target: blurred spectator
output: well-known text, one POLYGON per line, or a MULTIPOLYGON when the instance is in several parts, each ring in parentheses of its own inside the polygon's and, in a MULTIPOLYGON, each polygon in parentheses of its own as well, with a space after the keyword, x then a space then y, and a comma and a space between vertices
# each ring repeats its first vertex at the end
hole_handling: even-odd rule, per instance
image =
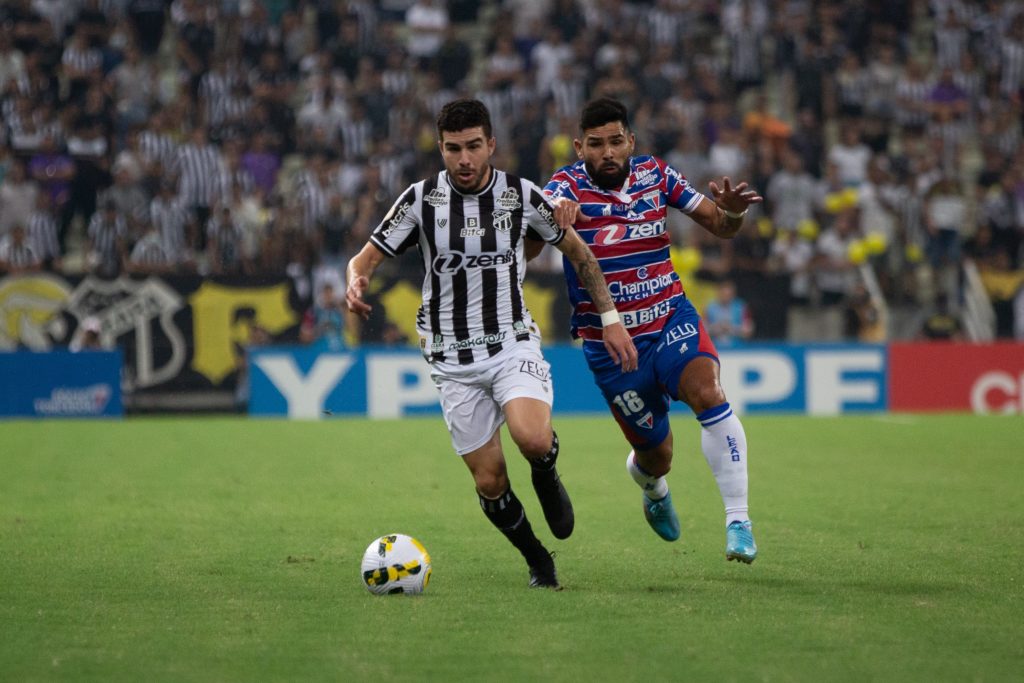
POLYGON ((158 229, 155 225, 149 224, 145 231, 133 246, 125 268, 126 272, 142 274, 159 274, 172 272, 177 264, 175 256, 168 251, 158 229))
POLYGON ((863 283, 858 282, 854 286, 845 304, 845 338, 865 343, 877 343, 884 342, 887 336, 882 317, 878 308, 863 283))
POLYGON ((856 238, 855 211, 850 209, 836 215, 832 227, 823 232, 817 243, 815 263, 815 280, 822 306, 835 306, 841 304, 852 291, 857 281, 855 267, 850 258, 851 246, 856 238))
POLYGON ((958 341, 963 339, 962 326, 959 317, 951 311, 947 294, 941 292, 936 295, 933 307, 921 325, 919 336, 927 340, 949 340, 958 341))
POLYGON ((344 292, 336 294, 334 285, 326 283, 321 288, 314 304, 306 313, 303 319, 300 332, 300 340, 304 343, 309 344, 318 343, 331 350, 337 350, 345 347, 344 337, 345 331, 346 308, 344 304, 344 292))
POLYGON ((75 353, 92 350, 102 350, 103 346, 101 336, 102 327, 99 319, 92 316, 84 318, 76 331, 69 344, 69 351, 75 353))
POLYGON ((230 207, 225 205, 213 212, 206 225, 206 253, 209 272, 214 275, 229 275, 252 271, 251 264, 244 258, 243 249, 244 233, 233 215, 230 207))
POLYGON ((42 265, 42 259, 27 237, 24 226, 19 223, 14 223, 7 234, 0 237, 0 272, 15 274, 41 270, 42 265))
POLYGON ((440 0, 417 0, 409 8, 405 16, 405 20, 407 31, 407 49, 410 55, 419 62, 420 69, 430 68, 433 58, 437 55, 444 38, 445 31, 449 23, 449 15, 447 9, 440 0))
POLYGON ((754 330, 753 318, 748 306, 744 300, 737 297, 735 285, 731 280, 725 280, 718 285, 716 298, 707 304, 703 314, 703 320, 716 346, 725 347, 733 346, 752 337, 754 330))
POLYGON ((102 206, 100 210, 93 214, 87 229, 87 264, 91 272, 106 277, 114 277, 121 271, 127 255, 129 232, 127 223, 123 215, 118 213, 116 204, 108 199, 102 206))
POLYGON ((832 146, 828 153, 828 162, 836 169, 839 182, 845 187, 858 187, 867 179, 867 168, 872 154, 870 149, 861 140, 859 123, 855 120, 848 120, 841 124, 841 141, 832 146))
POLYGON ((817 184, 812 176, 804 170, 801 157, 795 151, 786 151, 782 157, 782 168, 772 175, 768 183, 765 197, 769 204, 775 229, 794 232, 802 222, 814 220, 814 208, 817 198, 817 184))
POLYGON ((20 160, 14 160, 0 185, 0 236, 6 233, 16 224, 25 225, 37 202, 37 197, 40 193, 37 183, 27 176, 24 163, 20 160))
POLYGON ((924 218, 928 236, 927 252, 933 267, 938 268, 959 264, 962 242, 965 232, 969 227, 967 223, 967 206, 965 198, 959 189, 955 178, 944 175, 927 194, 924 218))
POLYGON ((29 216, 26 222, 28 241, 45 268, 52 270, 60 270, 62 266, 62 251, 60 247, 57 222, 51 210, 49 199, 45 194, 39 193, 36 198, 36 206, 29 216))

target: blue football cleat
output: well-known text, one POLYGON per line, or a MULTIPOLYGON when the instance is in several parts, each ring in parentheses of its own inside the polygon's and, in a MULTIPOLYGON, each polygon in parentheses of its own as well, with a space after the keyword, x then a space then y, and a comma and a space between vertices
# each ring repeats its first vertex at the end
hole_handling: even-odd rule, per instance
POLYGON ((752 526, 750 520, 746 521, 734 521, 727 526, 727 538, 726 557, 728 561, 736 560, 748 564, 752 563, 757 557, 757 547, 752 534, 752 526))
POLYGON ((680 535, 680 525, 672 501, 671 493, 668 493, 665 497, 656 501, 652 501, 644 495, 643 500, 645 518, 653 530, 663 539, 667 541, 676 541, 680 535))

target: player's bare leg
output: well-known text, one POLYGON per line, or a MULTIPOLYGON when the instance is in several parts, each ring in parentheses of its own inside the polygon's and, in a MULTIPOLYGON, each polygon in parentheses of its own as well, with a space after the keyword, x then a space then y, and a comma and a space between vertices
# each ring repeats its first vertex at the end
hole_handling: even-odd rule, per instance
POLYGON ((522 397, 510 400, 502 407, 511 437, 531 466, 531 479, 552 534, 560 540, 570 537, 574 527, 574 512, 571 502, 555 466, 559 450, 559 443, 551 425, 551 410, 549 405, 543 401, 531 398, 522 397))
POLYGON ((530 569, 530 586, 560 589, 551 555, 534 533, 520 501, 511 489, 500 439, 500 430, 496 430, 486 444, 462 457, 473 477, 484 514, 522 554, 530 569))
POLYGON ((643 506, 645 518, 654 531, 664 540, 675 541, 680 537, 679 521, 673 505, 671 494, 665 477, 671 468, 673 441, 672 434, 670 430, 662 443, 652 449, 636 449, 628 454, 626 464, 629 474, 643 490, 643 506))
POLYGON ((729 405, 720 383, 718 363, 707 357, 697 357, 687 365, 680 378, 678 394, 693 410, 702 428, 701 444, 703 452, 719 487, 726 513, 727 536, 726 556, 728 560, 736 560, 750 564, 757 556, 757 547, 753 538, 748 509, 747 443, 742 424, 729 405))

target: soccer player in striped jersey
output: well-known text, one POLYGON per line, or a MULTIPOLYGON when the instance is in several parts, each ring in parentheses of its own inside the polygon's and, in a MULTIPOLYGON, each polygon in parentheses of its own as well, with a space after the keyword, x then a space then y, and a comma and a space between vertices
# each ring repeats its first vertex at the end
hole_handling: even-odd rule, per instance
MULTIPOLYGON (((718 483, 726 511, 727 559, 751 563, 757 552, 748 515, 747 444, 742 424, 729 406, 720 383, 717 351, 687 296, 669 258, 670 238, 665 229, 668 206, 682 211, 708 231, 721 238, 732 238, 740 229, 748 206, 763 200, 743 182, 734 187, 726 176, 720 185, 709 183, 713 200, 694 190, 678 171, 654 156, 633 156, 635 142, 625 106, 611 98, 601 98, 584 105, 580 119, 581 138, 573 142, 579 161, 556 172, 544 190, 553 202, 566 201, 577 210, 575 229, 597 258, 624 323, 639 352, 639 371, 625 373, 600 344, 603 317, 570 268, 565 271, 573 309, 571 333, 582 340, 584 353, 595 379, 632 450, 627 457, 627 470, 643 491, 643 511, 650 526, 668 542, 679 538, 679 524, 665 477, 671 466, 673 443, 668 416, 671 399, 685 402, 693 410, 702 428, 701 447, 718 483)), ((534 257, 543 245, 531 239, 526 252, 534 257)))
POLYGON ((437 124, 444 171, 410 186, 373 232, 368 242, 348 264, 346 300, 350 310, 366 319, 372 307, 363 299, 373 273, 383 260, 414 246, 419 249, 424 265, 423 299, 417 319, 421 351, 430 365, 454 448, 469 468, 485 515, 523 555, 529 567, 531 587, 560 588, 552 557, 533 532, 522 505, 510 486, 500 439, 500 426, 506 422, 513 440, 530 463, 532 482, 553 535, 560 539, 568 538, 574 527, 573 507, 554 466, 560 446, 551 425, 552 386, 549 366, 541 354, 539 332, 524 303, 522 285, 525 272, 524 241, 528 231, 565 254, 598 315, 603 315, 608 326, 594 331, 591 339, 602 345, 609 360, 627 372, 636 368, 636 350, 617 314, 610 293, 592 253, 572 230, 568 230, 578 207, 568 200, 552 206, 536 184, 491 167, 490 160, 496 145, 487 108, 478 100, 457 100, 442 107, 437 124))

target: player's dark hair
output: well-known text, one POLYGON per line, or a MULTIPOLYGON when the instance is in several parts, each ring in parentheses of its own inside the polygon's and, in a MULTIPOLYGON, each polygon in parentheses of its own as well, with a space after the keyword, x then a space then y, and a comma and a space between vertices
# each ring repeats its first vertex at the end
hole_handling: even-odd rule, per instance
POLYGON ((456 132, 476 127, 481 127, 487 140, 492 137, 492 128, 490 115, 488 109, 481 101, 474 99, 460 99, 445 104, 438 115, 437 126, 439 137, 445 132, 456 132))
POLYGON ((625 129, 629 130, 628 112, 626 107, 622 102, 610 97, 602 97, 589 101, 582 110, 579 123, 581 132, 610 123, 621 122, 625 129))

